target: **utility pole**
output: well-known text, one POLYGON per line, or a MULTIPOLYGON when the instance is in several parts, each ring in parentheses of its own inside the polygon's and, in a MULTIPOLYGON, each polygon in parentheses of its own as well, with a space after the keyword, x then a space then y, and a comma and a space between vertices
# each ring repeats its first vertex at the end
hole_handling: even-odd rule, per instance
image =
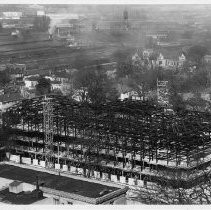
POLYGON ((53 136, 54 131, 53 124, 53 105, 52 100, 51 98, 47 98, 45 94, 43 102, 43 110, 44 128, 44 136, 45 150, 45 158, 46 166, 47 168, 51 168, 54 166, 53 159, 54 153, 53 136))

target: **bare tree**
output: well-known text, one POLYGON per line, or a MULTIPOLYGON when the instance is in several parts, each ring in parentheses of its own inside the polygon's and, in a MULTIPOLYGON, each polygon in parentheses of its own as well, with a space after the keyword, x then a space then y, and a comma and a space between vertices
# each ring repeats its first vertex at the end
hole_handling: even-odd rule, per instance
POLYGON ((184 186, 184 180, 182 176, 175 170, 169 177, 166 172, 162 171, 163 172, 158 172, 159 176, 161 177, 157 183, 152 184, 148 184, 141 188, 139 192, 139 196, 137 199, 145 203, 150 204, 166 204, 177 205, 206 204, 211 204, 211 189, 210 172, 205 170, 200 170, 192 172, 195 176, 196 173, 200 174, 200 179, 194 179, 190 182, 190 186, 184 186), (191 184, 194 185, 195 186, 191 186, 191 184))

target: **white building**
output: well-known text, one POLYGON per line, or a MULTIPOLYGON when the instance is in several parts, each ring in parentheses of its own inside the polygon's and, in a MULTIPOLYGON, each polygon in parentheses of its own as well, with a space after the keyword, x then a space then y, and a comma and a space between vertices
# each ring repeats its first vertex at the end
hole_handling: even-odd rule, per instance
POLYGON ((52 77, 52 79, 49 78, 51 77, 45 77, 48 78, 51 80, 52 87, 53 85, 52 89, 60 89, 62 91, 63 95, 67 95, 70 92, 71 88, 72 84, 71 86, 71 81, 70 76, 71 78, 71 73, 69 73, 66 71, 62 71, 60 72, 56 72, 52 77))
POLYGON ((128 99, 137 100, 141 100, 141 98, 136 91, 128 91, 130 92, 121 93, 120 98, 119 99, 123 101, 123 100, 128 99))
POLYGON ((29 89, 35 89, 37 84, 38 84, 39 75, 34 75, 30 76, 24 77, 24 80, 23 78, 25 85, 25 87, 29 89))
POLYGON ((149 59, 149 58, 153 53, 154 52, 153 49, 145 49, 143 52, 143 59, 149 59))
POLYGON ((205 55, 204 58, 204 62, 207 63, 211 63, 211 55, 205 55))
POLYGON ((37 16, 44 16, 45 15, 45 11, 40 10, 38 11, 37 12, 37 16))
POLYGON ((181 55, 175 56, 168 55, 164 56, 163 53, 159 53, 159 54, 156 61, 156 65, 164 68, 170 68, 179 67, 183 66, 183 65, 186 60, 186 58, 184 54, 182 53, 181 55))
POLYGON ((22 12, 3 12, 3 18, 6 19, 20 19, 21 16, 22 18, 22 12))
POLYGON ((60 81, 59 81, 51 81, 51 90, 58 90, 62 91, 62 87, 63 89, 62 84, 60 81))

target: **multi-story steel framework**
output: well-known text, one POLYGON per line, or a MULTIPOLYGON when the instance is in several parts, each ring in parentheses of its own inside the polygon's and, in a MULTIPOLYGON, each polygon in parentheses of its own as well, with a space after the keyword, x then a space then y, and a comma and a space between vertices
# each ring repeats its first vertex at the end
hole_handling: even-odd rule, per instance
POLYGON ((53 134, 54 130, 53 121, 53 103, 51 102, 51 98, 49 98, 45 96, 43 102, 43 114, 44 126, 44 130, 45 138, 44 136, 45 148, 45 157, 46 165, 48 168, 52 168, 53 166, 53 154, 54 156, 53 149, 53 134))
MULTIPOLYGON (((66 97, 56 96, 52 96, 52 102, 54 106, 54 114, 53 121, 54 135, 52 161, 58 162, 54 155, 58 154, 57 145, 59 141, 60 149, 59 153, 60 159, 60 165, 64 164, 90 170, 94 170, 119 176, 132 177, 138 177, 142 179, 160 180, 159 174, 164 172, 169 175, 177 173, 182 177, 183 182, 179 181, 183 186, 196 183, 197 176, 197 170, 205 168, 210 164, 211 144, 211 114, 193 111, 182 111, 171 114, 164 111, 164 107, 156 105, 146 101, 116 101, 97 106, 75 102, 66 97)), ((42 98, 34 98, 29 100, 25 100, 8 109, 3 116, 4 128, 9 129, 11 136, 15 143, 13 152, 20 151, 24 152, 25 156, 30 155, 42 158, 45 153, 45 131, 42 98)))

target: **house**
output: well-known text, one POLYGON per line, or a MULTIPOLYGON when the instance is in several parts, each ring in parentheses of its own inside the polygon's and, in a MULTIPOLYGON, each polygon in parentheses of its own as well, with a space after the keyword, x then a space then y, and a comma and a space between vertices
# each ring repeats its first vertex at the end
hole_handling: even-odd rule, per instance
POLYGON ((153 49, 147 49, 143 50, 143 59, 149 59, 149 58, 153 53, 154 52, 153 49))
POLYGON ((186 60, 186 58, 183 52, 181 53, 180 53, 176 50, 160 49, 159 52, 155 64, 156 62, 156 66, 159 66, 164 68, 171 68, 182 67, 184 63, 186 60))
POLYGON ((147 64, 149 68, 157 66, 159 66, 165 69, 166 68, 171 68, 182 67, 185 61, 186 61, 186 57, 184 53, 179 53, 177 49, 168 49, 162 48, 158 50, 157 51, 152 49, 144 49, 141 55, 139 51, 137 51, 132 57, 133 66, 134 65, 138 64, 145 65, 147 64))
POLYGON ((55 81, 58 81, 62 83, 62 84, 67 83, 70 81, 70 74, 68 73, 64 70, 65 71, 57 71, 53 73, 52 77, 53 77, 55 81))
POLYGON ((25 87, 23 87, 19 90, 21 91, 21 96, 22 94, 23 98, 28 99, 34 98, 36 95, 36 90, 34 89, 29 89, 25 87))
POLYGON ((38 84, 38 81, 40 76, 37 74, 38 75, 33 75, 24 77, 24 80, 23 78, 25 85, 25 87, 29 89, 35 89, 37 84, 38 84))
POLYGON ((45 11, 41 10, 38 10, 37 12, 37 16, 45 16, 45 11))
POLYGON ((151 38, 155 40, 166 40, 168 37, 168 32, 162 31, 163 32, 159 32, 145 35, 149 38, 151 38))
POLYGON ((123 101, 123 100, 128 99, 137 100, 141 100, 141 98, 137 92, 135 91, 128 91, 130 92, 121 93, 120 97, 118 98, 123 101))
POLYGON ((58 90, 62 91, 63 86, 61 81, 59 81, 53 80, 55 81, 51 81, 51 90, 58 90))
POLYGON ((13 181, 13 182, 9 184, 9 192, 11 192, 17 194, 23 191, 23 187, 22 182, 18 181, 13 181))
POLYGON ((139 50, 135 51, 137 52, 132 56, 132 64, 136 66, 137 64, 137 66, 142 65, 144 65, 143 54, 142 56, 143 53, 139 50))
MULTIPOLYGON (((117 87, 117 89, 119 93, 119 99, 122 100, 128 99, 137 100, 142 100, 143 98, 139 96, 138 92, 136 91, 132 88, 124 84, 125 85, 122 85, 118 84, 117 87)), ((140 89, 141 91, 141 87, 139 87, 140 89)))
POLYGON ((205 55, 204 58, 204 62, 210 64, 211 62, 211 55, 205 55))
POLYGON ((44 199, 47 198, 43 196, 43 192, 41 190, 37 189, 36 190, 36 186, 25 182, 19 181, 13 180, 9 180, 5 178, 3 181, 2 178, 0 178, 0 180, 5 182, 6 182, 6 185, 0 191, 0 204, 5 204, 16 205, 20 204, 23 205, 28 205, 36 203, 36 202, 44 199))
POLYGON ((184 53, 182 53, 179 57, 179 64, 178 62, 179 66, 183 66, 185 61, 186 61, 186 57, 184 53))
POLYGON ((22 12, 10 11, 6 11, 8 12, 3 12, 3 19, 20 19, 22 16, 22 12))
POLYGON ((135 62, 141 60, 141 58, 138 53, 137 51, 132 57, 132 61, 135 62))
POLYGON ((167 61, 164 57, 162 53, 161 52, 157 58, 156 64, 159 66, 164 67, 166 67, 167 63, 167 61))
POLYGON ((69 70, 64 70, 62 71, 57 71, 52 74, 52 76, 53 80, 51 80, 52 88, 55 89, 60 89, 62 91, 63 95, 67 95, 70 92, 72 85, 71 77, 72 75, 76 70, 68 71, 69 70))
POLYGON ((6 94, 0 95, 0 110, 1 112, 5 112, 7 108, 11 107, 12 106, 22 100, 23 98, 20 93, 10 93, 6 94))

